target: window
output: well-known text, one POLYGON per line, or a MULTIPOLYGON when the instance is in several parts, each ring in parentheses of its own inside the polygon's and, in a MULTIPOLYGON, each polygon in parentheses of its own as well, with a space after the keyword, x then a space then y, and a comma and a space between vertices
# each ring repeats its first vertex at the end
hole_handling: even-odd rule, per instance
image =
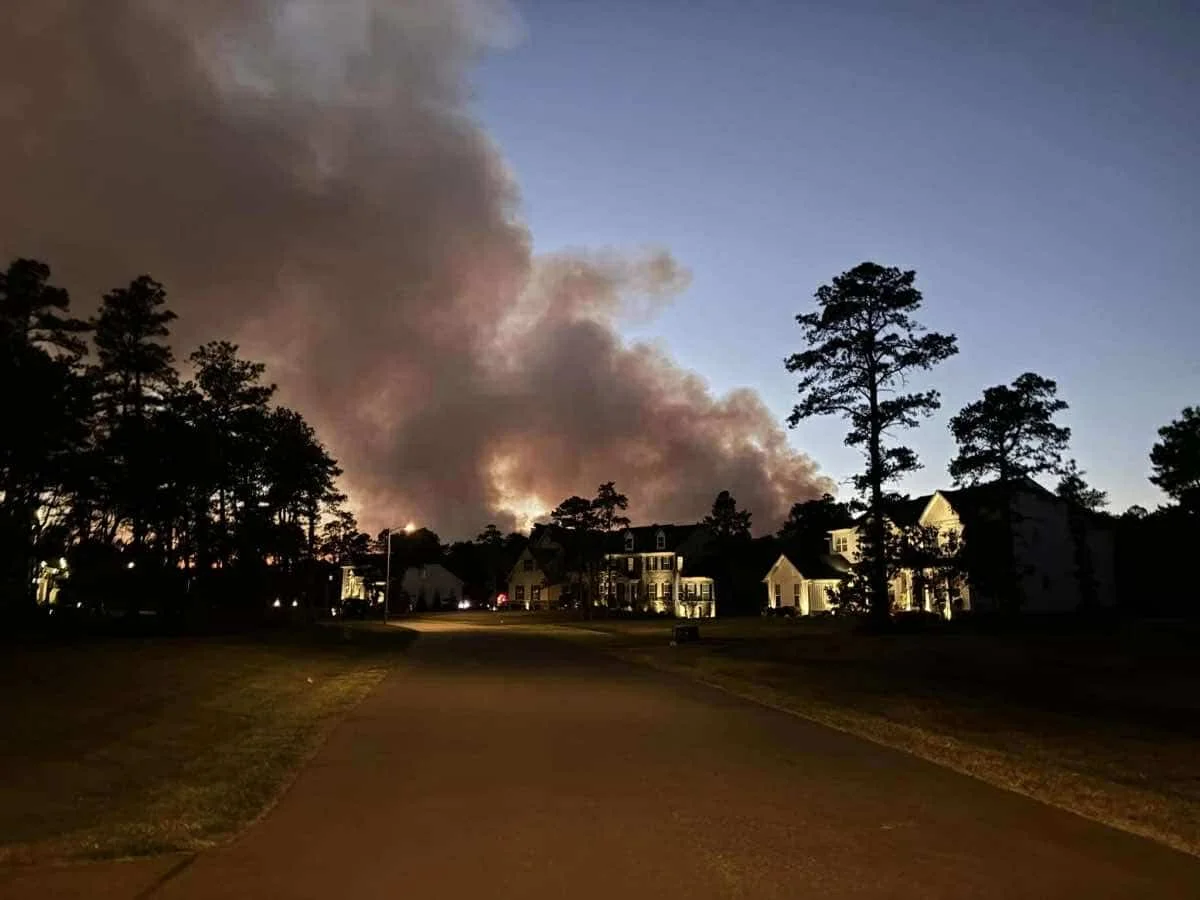
POLYGON ((712 585, 707 582, 700 584, 700 597, 705 600, 711 599, 711 593, 712 585))
POLYGON ((634 548, 634 537, 632 532, 627 532, 624 539, 625 552, 632 552, 634 548))
POLYGON ((532 558, 527 558, 523 560, 523 571, 528 572, 533 572, 534 562, 532 558))
POLYGON ((777 607, 781 605, 781 586, 778 582, 774 584, 774 605, 777 607))
POLYGON ((658 570, 658 557, 651 556, 647 558, 647 566, 648 570, 653 571, 658 570))
POLYGON ((665 550, 666 538, 664 532, 660 530, 656 536, 656 550, 665 550))
POLYGON ((793 605, 798 607, 800 604, 800 592, 801 586, 799 582, 793 582, 793 605))
POLYGON ((848 552, 849 544, 848 536, 844 535, 833 536, 833 552, 839 554, 844 554, 848 552))
POLYGON ((632 573, 634 569, 634 559, 632 556, 626 558, 627 566, 627 572, 632 573))
POLYGON ((663 559, 664 569, 668 570, 672 570, 674 567, 674 556, 668 556, 663 559))
POLYGON ((515 601, 523 603, 525 598, 525 586, 522 584, 517 584, 515 591, 515 601))
POLYGON ((531 588, 531 603, 535 605, 540 604, 541 598, 541 585, 533 585, 531 588))
POLYGON ((663 587, 663 598, 665 602, 670 602, 672 598, 672 585, 669 583, 664 583, 662 587, 663 587))

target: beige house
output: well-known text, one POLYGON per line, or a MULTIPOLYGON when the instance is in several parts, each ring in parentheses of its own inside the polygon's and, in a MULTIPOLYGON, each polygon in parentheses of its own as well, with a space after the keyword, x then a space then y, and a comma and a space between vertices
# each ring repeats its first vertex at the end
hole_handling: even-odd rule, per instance
POLYGON ((767 608, 777 610, 794 610, 794 615, 810 615, 831 612, 830 592, 837 588, 848 568, 845 559, 827 555, 807 556, 793 551, 782 553, 762 580, 767 590, 767 608))
POLYGON ((714 580, 710 577, 685 573, 688 562, 699 557, 712 538, 711 532, 703 525, 656 525, 633 527, 609 536, 599 594, 607 605, 618 608, 672 614, 680 618, 710 618, 716 615, 716 592, 714 580))
POLYGON ((563 588, 561 548, 554 546, 536 546, 531 542, 519 556, 509 576, 507 607, 531 610, 554 608, 560 603, 563 588))
MULTIPOLYGON (((1098 607, 1115 606, 1114 531, 1099 517, 1078 509, 1028 478, 1012 493, 1013 557, 1020 573, 1024 612, 1073 612, 1088 600, 1079 576, 1081 549, 1094 586, 1094 601, 1098 607)), ((975 557, 987 559, 990 544, 1000 539, 1004 498, 996 482, 956 490, 943 490, 895 505, 888 517, 893 528, 918 527, 935 535, 941 549, 949 549, 974 535, 983 545, 974 549, 975 557)), ((972 585, 970 577, 950 579, 931 572, 901 569, 891 581, 890 592, 895 609, 935 611, 950 616, 954 611, 995 608, 996 602, 978 582, 972 585)), ((860 526, 830 531, 830 550, 853 564, 860 559, 860 526)), ((992 558, 1003 560, 1003 545, 997 545, 992 558)))

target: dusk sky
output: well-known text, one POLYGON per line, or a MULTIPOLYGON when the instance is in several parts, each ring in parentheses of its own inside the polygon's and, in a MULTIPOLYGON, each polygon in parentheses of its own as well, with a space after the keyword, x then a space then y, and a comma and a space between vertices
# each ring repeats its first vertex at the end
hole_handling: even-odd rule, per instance
POLYGON ((343 485, 366 530, 414 520, 449 538, 475 535, 487 522, 522 528, 566 497, 615 479, 636 522, 696 521, 724 488, 754 513, 757 532, 775 530, 793 502, 817 496, 861 468, 836 419, 783 428, 796 392, 782 359, 801 348, 794 316, 812 307, 815 288, 864 260, 917 271, 926 326, 958 335, 961 354, 913 384, 942 390, 944 409, 910 437, 926 468, 898 487, 915 495, 948 484, 949 417, 985 389, 1031 370, 1059 381, 1078 462, 1118 509, 1162 499, 1146 480, 1156 430, 1200 399, 1200 307, 1189 265, 1197 247, 1198 15, 1162 4, 619 2, 444 0, 281 0, 211 4, 11 0, 12 27, 0 31, 0 255, 43 258, 86 314, 103 292, 146 272, 167 286, 179 359, 204 340, 231 338, 280 385, 279 399, 308 418, 345 469, 343 485))
MULTIPOLYGON (((958 334, 961 352, 928 378, 943 394, 943 409, 912 436, 926 468, 905 484, 915 494, 948 484, 944 468, 954 449, 946 421, 985 388, 1031 370, 1058 380, 1077 460, 1118 511, 1135 502, 1152 508, 1164 498, 1146 480, 1156 429, 1200 399, 1200 300, 1192 267, 1198 248, 1200 117, 1200 17, 1195 6, 1179 3, 720 2, 528 0, 517 5, 525 31, 515 48, 491 55, 476 74, 476 108, 516 173, 537 250, 661 243, 693 274, 692 286, 656 320, 626 335, 662 341, 679 363, 704 375, 714 390, 753 386, 781 420, 791 410, 795 385, 780 361, 799 347, 794 315, 808 307, 815 287, 864 259, 917 270, 927 326, 958 334)), ((843 422, 831 419, 805 422, 788 438, 841 481, 859 465, 856 453, 842 446, 843 422)))

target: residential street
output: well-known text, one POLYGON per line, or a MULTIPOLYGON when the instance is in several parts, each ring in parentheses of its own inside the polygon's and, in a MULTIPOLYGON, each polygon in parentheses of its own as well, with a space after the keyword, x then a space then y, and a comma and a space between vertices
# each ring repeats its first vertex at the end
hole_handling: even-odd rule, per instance
POLYGON ((0 874, 0 896, 207 898, 586 898, 1040 898, 1194 898, 1200 895, 1200 861, 903 755, 681 679, 611 660, 590 645, 599 639, 561 629, 474 628, 426 624, 408 659, 340 726, 272 812, 231 846, 188 860, 67 869, 50 876, 0 874))

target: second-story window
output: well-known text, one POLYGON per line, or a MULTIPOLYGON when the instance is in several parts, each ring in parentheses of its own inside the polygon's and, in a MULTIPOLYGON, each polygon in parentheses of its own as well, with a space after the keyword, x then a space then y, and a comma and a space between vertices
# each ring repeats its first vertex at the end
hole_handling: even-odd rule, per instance
POLYGON ((667 570, 672 570, 674 567, 674 556, 669 556, 662 559, 663 568, 667 570))
POLYGON ((634 571, 634 557, 627 557, 627 571, 631 573, 634 571))

